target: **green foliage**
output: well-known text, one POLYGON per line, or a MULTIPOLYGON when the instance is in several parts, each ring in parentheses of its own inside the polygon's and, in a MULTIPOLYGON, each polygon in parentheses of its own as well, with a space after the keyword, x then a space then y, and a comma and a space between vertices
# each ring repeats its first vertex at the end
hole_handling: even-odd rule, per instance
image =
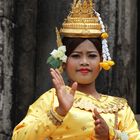
POLYGON ((59 68, 62 64, 62 62, 58 59, 55 58, 51 56, 49 58, 48 56, 47 62, 51 67, 55 69, 55 68, 59 68))

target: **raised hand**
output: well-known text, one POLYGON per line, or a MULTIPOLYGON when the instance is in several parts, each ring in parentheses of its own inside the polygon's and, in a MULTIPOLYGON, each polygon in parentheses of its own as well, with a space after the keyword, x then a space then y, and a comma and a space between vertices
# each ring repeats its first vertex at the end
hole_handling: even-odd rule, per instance
POLYGON ((95 136, 97 140, 109 140, 109 128, 107 124, 103 118, 102 117, 97 110, 98 109, 94 109, 93 112, 93 118, 95 121, 94 125, 95 123, 95 130, 94 128, 95 132, 95 136))
POLYGON ((56 90, 56 94, 58 98, 59 104, 59 105, 56 109, 56 110, 60 115, 65 116, 68 112, 72 106, 73 105, 75 92, 77 88, 77 82, 75 82, 73 83, 70 91, 66 90, 65 84, 63 79, 59 71, 56 68, 55 70, 51 68, 50 71, 52 78, 53 83, 56 90))

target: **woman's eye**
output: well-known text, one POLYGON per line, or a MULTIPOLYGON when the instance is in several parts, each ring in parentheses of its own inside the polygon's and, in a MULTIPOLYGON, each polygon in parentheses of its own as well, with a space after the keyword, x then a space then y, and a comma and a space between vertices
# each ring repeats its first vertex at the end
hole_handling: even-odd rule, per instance
POLYGON ((77 54, 72 54, 71 57, 75 58, 79 58, 81 56, 77 54))
POLYGON ((95 54, 90 54, 89 57, 94 58, 98 56, 95 54))

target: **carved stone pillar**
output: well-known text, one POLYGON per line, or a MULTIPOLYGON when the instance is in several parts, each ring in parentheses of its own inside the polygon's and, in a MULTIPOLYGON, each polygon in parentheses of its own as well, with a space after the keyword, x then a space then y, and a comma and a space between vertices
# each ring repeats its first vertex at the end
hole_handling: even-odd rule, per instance
POLYGON ((12 65, 13 61, 13 27, 14 25, 12 21, 13 17, 13 0, 0 0, 0 140, 6 140, 10 139, 11 127, 11 117, 10 117, 12 102, 12 83, 13 69, 12 65))
POLYGON ((36 81, 35 74, 35 69, 36 63, 35 65, 36 45, 36 28, 37 4, 37 0, 15 0, 15 25, 16 23, 15 32, 15 36, 14 41, 15 39, 14 50, 14 68, 13 93, 13 102, 14 102, 12 115, 12 119, 16 121, 12 123, 15 125, 21 121, 26 114, 29 106, 33 102, 34 98, 35 89, 35 79, 36 81))

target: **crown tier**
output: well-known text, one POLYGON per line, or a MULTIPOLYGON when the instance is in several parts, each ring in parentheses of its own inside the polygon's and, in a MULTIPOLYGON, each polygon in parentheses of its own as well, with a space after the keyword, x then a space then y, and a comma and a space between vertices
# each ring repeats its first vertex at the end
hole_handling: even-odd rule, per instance
POLYGON ((60 33, 64 35, 64 36, 71 37, 79 37, 86 38, 91 37, 89 38, 96 37, 94 38, 99 37, 100 37, 101 33, 101 26, 98 22, 98 18, 97 17, 87 18, 69 18, 71 17, 67 18, 67 21, 66 19, 62 26, 64 27, 60 30, 60 33))
POLYGON ((91 29, 101 30, 101 26, 100 25, 96 23, 95 24, 87 23, 89 24, 82 23, 78 24, 80 23, 66 23, 68 24, 64 24, 63 27, 63 28, 68 29, 86 29, 84 28, 89 29, 90 29, 93 30, 91 29))
POLYGON ((72 10, 69 15, 65 20, 63 24, 62 25, 62 29, 61 27, 60 32, 63 36, 72 37, 92 38, 95 38, 100 37, 101 33, 101 25, 98 18, 95 14, 95 13, 93 9, 94 7, 94 3, 93 5, 92 0, 86 0, 80 1, 82 0, 74 0, 72 7, 72 10))
POLYGON ((78 18, 68 17, 67 20, 66 18, 64 23, 70 22, 71 23, 84 23, 82 22, 87 23, 98 23, 98 17, 86 18, 78 18))
POLYGON ((74 37, 89 38, 96 38, 100 37, 101 33, 101 31, 96 29, 68 29, 64 28, 66 29, 61 29, 60 32, 64 35, 62 36, 69 37, 74 37))

